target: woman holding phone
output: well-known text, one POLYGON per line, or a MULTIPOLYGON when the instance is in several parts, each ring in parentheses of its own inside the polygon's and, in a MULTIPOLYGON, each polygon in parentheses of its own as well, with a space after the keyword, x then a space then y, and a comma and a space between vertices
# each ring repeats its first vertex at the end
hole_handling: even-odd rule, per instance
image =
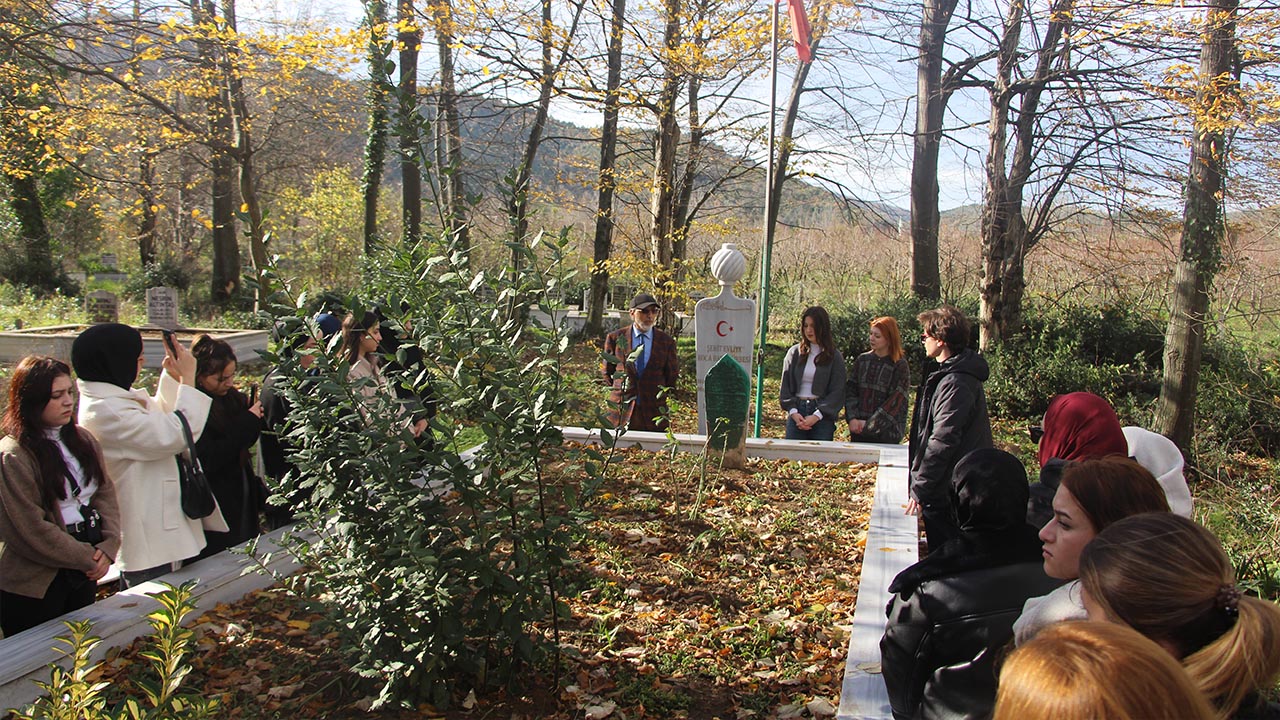
POLYGON ((141 333, 129 326, 115 323, 91 326, 74 340, 71 354, 81 398, 78 422, 101 442, 108 476, 117 484, 123 540, 118 558, 125 588, 165 575, 186 559, 196 556, 206 544, 204 529, 228 531, 218 509, 202 520, 188 518, 182 510, 178 466, 175 456, 186 450, 186 439, 177 412, 183 413, 196 440, 203 433, 212 399, 195 387, 197 360, 179 343, 166 338, 166 353, 155 396, 132 387, 144 362, 141 333))
POLYGON ((20 360, 9 382, 7 406, 0 424, 5 437, 0 440, 0 538, 4 543, 0 558, 0 627, 6 637, 94 602, 98 582, 107 572, 120 547, 120 524, 114 484, 105 472, 99 444, 74 422, 76 395, 69 365, 50 357, 29 356, 20 360))
POLYGON ((206 557, 246 541, 260 533, 260 514, 268 494, 261 480, 253 471, 249 450, 258 440, 262 427, 263 405, 246 397, 234 385, 238 365, 234 351, 227 342, 201 334, 192 342, 191 353, 197 360, 196 387, 211 398, 211 405, 204 431, 196 444, 199 459, 229 528, 228 532, 206 532, 207 545, 200 555, 206 557))

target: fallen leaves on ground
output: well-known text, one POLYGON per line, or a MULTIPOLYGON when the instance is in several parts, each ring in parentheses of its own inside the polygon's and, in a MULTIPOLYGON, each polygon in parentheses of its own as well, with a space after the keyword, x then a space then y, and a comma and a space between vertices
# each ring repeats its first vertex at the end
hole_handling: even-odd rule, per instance
MULTIPOLYGON (((219 717, 232 718, 576 718, 686 718, 736 720, 751 718, 832 717, 838 700, 874 482, 874 466, 752 459, 744 471, 711 469, 702 484, 698 457, 624 451, 591 507, 596 516, 572 551, 577 564, 566 599, 571 615, 561 621, 562 673, 556 687, 547 668, 526 675, 519 691, 461 689, 450 708, 385 709, 369 713, 369 685, 345 669, 338 648, 338 635, 321 610, 278 587, 252 593, 233 605, 222 605, 194 620, 196 640, 185 688, 223 702, 219 717)), ((136 642, 99 673, 118 690, 126 677, 146 677, 136 642)))

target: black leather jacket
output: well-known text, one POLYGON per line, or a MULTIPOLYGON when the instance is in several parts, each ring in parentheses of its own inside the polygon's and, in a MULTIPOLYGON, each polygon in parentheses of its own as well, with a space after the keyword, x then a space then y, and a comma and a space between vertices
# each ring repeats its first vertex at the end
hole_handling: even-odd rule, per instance
POLYGON ((1012 627, 1028 598, 1047 594, 1061 583, 1044 575, 1042 561, 1037 560, 971 571, 925 580, 912 589, 897 593, 889 603, 887 628, 881 644, 883 674, 895 718, 989 718, 994 705, 999 658, 1011 647, 1012 627))

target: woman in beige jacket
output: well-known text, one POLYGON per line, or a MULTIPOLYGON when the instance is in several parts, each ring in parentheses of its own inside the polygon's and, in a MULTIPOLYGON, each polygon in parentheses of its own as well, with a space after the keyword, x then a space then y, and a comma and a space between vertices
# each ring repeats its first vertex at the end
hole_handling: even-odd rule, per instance
POLYGON ((97 581, 104 577, 120 546, 120 525, 114 485, 105 471, 100 448, 91 435, 74 424, 75 394, 70 367, 51 357, 29 356, 19 362, 10 381, 7 406, 0 427, 7 436, 0 440, 0 538, 5 542, 0 557, 0 625, 6 637, 92 603, 96 596, 97 581))

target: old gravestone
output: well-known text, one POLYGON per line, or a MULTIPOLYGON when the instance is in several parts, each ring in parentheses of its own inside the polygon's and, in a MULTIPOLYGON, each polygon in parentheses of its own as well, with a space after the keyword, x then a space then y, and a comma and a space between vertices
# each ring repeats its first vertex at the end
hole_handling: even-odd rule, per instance
POLYGON ((704 381, 707 413, 711 428, 708 436, 707 451, 720 454, 722 467, 741 469, 745 467, 745 444, 748 404, 751 391, 751 380, 749 375, 733 357, 726 354, 709 371, 704 381))
POLYGON ((178 292, 175 288, 163 287, 152 287, 147 290, 146 297, 147 321, 149 325, 169 329, 178 328, 178 292))
POLYGON ((118 322, 118 300, 116 294, 103 290, 96 290, 87 294, 85 299, 86 311, 92 323, 113 323, 118 322))
POLYGON ((699 433, 708 434, 708 418, 705 381, 708 372, 726 355, 731 356, 750 377, 753 361, 753 348, 755 332, 756 304, 752 300, 736 297, 731 286, 745 274, 746 260, 733 243, 725 243, 711 258, 711 271, 720 284, 720 292, 717 296, 700 300, 695 307, 696 353, 696 374, 697 378, 699 433))

